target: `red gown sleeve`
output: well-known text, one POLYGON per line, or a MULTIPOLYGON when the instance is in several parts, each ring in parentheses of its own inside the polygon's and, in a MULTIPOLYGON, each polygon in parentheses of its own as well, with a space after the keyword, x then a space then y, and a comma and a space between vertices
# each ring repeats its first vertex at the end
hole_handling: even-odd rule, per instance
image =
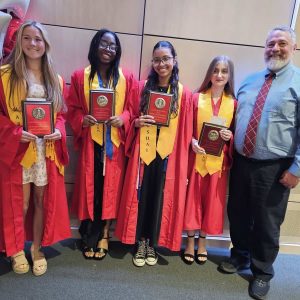
MULTIPOLYGON (((58 114, 57 112, 55 127, 56 128, 60 131, 61 135, 61 139, 56 141, 55 142, 55 151, 61 164, 66 165, 67 165, 69 161, 69 157, 67 149, 66 138, 66 134, 65 123, 66 113, 64 112, 59 112, 58 114)), ((67 95, 67 90, 64 80, 63 83, 63 89, 62 94, 63 92, 63 98, 66 99, 67 95)))
MULTIPOLYGON (((2 80, 0 80, 0 158, 1 162, 10 167, 20 153, 24 153, 28 147, 29 143, 19 143, 22 135, 22 126, 17 126, 9 119, 3 87, 2 80)), ((20 161, 22 157, 21 155, 18 159, 20 161)))
POLYGON ((198 139, 198 134, 200 134, 196 131, 198 131, 197 124, 198 109, 198 105, 199 93, 197 93, 192 95, 193 118, 193 137, 196 139, 198 139))
POLYGON ((135 120, 139 117, 140 113, 140 95, 142 90, 144 86, 144 81, 142 81, 137 84, 136 85, 132 91, 131 96, 130 102, 128 104, 128 110, 130 115, 130 119, 129 128, 126 138, 125 149, 125 155, 129 157, 133 156, 135 142, 138 135, 138 131, 136 127, 135 126, 135 120))
POLYGON ((132 99, 134 96, 134 91, 136 88, 138 84, 137 80, 135 78, 132 73, 130 73, 127 71, 123 70, 123 73, 126 79, 126 89, 125 102, 123 112, 120 116, 123 120, 124 124, 119 130, 120 139, 124 145, 131 126, 131 104, 133 100, 132 99))
POLYGON ((67 115, 67 120, 71 127, 73 131, 74 137, 74 145, 76 149, 80 149, 82 143, 82 139, 87 135, 88 127, 84 128, 82 126, 84 116, 88 114, 88 109, 86 103, 83 103, 84 99, 83 90, 84 92, 83 81, 83 71, 75 71, 71 78, 71 85, 67 99, 68 112, 67 115))

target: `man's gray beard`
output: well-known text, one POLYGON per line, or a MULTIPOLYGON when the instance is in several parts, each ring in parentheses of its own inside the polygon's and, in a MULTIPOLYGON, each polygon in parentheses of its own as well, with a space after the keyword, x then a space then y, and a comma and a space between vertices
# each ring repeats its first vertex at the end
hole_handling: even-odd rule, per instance
POLYGON ((289 61, 288 59, 282 60, 284 59, 280 59, 270 58, 267 62, 267 60, 265 61, 266 63, 267 68, 272 71, 277 71, 281 69, 289 63, 289 61))

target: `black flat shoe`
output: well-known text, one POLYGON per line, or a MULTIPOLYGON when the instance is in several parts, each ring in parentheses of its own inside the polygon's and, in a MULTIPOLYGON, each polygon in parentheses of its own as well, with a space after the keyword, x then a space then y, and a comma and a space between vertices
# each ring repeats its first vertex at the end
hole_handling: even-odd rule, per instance
POLYGON ((267 282, 260 279, 256 278, 249 284, 249 295, 253 298, 258 300, 262 300, 266 299, 267 293, 269 292, 270 286, 270 282, 267 282))
POLYGON ((232 274, 242 270, 249 269, 250 265, 250 264, 249 260, 243 259, 234 258, 230 258, 222 262, 221 263, 217 269, 223 273, 232 274))

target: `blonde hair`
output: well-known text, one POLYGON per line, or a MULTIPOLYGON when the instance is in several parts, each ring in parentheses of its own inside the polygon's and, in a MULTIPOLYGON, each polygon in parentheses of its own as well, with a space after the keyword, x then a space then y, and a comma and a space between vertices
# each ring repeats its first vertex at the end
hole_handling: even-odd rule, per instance
POLYGON ((9 81, 10 87, 10 95, 9 104, 11 109, 16 110, 21 110, 20 103, 16 106, 12 101, 12 97, 14 93, 19 91, 23 84, 24 80, 25 80, 28 88, 29 84, 29 80, 26 64, 26 57, 22 49, 22 38, 25 27, 31 26, 38 29, 42 37, 45 44, 45 52, 42 58, 42 72, 48 101, 53 101, 54 105, 54 110, 57 112, 65 110, 65 106, 62 94, 62 88, 60 85, 58 74, 55 71, 50 53, 50 44, 49 39, 47 33, 40 23, 33 21, 28 20, 24 22, 18 31, 16 40, 16 44, 13 50, 10 54, 5 62, 9 64, 11 69, 11 73, 9 81))

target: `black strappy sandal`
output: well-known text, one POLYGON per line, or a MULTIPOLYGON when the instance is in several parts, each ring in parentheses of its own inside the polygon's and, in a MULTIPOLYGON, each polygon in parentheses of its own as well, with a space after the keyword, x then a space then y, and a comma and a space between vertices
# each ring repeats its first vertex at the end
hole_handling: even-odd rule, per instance
POLYGON ((90 247, 84 246, 82 249, 82 253, 84 258, 87 259, 93 259, 95 254, 94 249, 90 247), (88 251, 89 252, 94 254, 91 256, 87 255, 88 251))
MULTIPOLYGON (((205 251, 203 252, 198 254, 198 253, 196 254, 195 259, 196 263, 201 264, 199 265, 204 265, 207 261, 208 260, 208 256, 207 251, 205 251), (206 258, 203 260, 199 259, 201 258, 206 258)), ((206 236, 201 236, 199 233, 199 238, 206 239, 206 236)))
POLYGON ((94 252, 94 257, 92 257, 96 260, 103 260, 106 256, 108 252, 108 248, 109 242, 110 237, 103 237, 98 243, 98 245, 101 244, 102 240, 107 240, 107 248, 103 247, 97 247, 94 252), (103 254, 105 255, 97 256, 95 255, 98 254, 103 254))
MULTIPOLYGON (((189 265, 193 264, 195 260, 195 256, 192 254, 187 253, 183 252, 182 254, 182 258, 183 262, 187 264, 188 265, 189 265)), ((191 236, 187 235, 187 238, 194 238, 195 236, 195 234, 191 236)))

